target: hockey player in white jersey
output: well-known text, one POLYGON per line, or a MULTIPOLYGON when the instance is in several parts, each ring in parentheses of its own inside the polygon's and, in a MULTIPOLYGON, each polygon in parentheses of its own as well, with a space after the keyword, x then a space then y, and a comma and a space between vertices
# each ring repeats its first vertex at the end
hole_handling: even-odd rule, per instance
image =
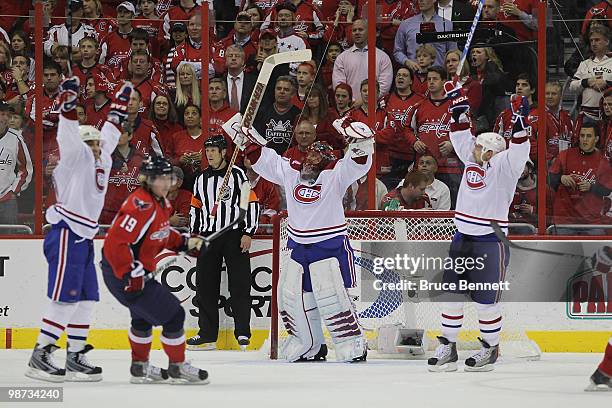
POLYGON ((52 382, 75 381, 101 381, 103 369, 89 363, 85 355, 94 347, 86 344, 94 303, 100 299, 94 261, 93 239, 98 231, 98 219, 102 210, 112 162, 111 156, 121 135, 121 125, 127 117, 127 104, 133 88, 129 82, 122 86, 110 108, 107 121, 100 131, 91 126, 79 126, 76 109, 79 92, 79 78, 73 77, 64 81, 60 86, 60 114, 57 134, 60 156, 59 162, 53 173, 58 202, 47 210, 46 219, 53 226, 44 239, 44 252, 49 265, 47 294, 49 301, 43 313, 41 329, 26 372, 26 376, 52 382), (59 347, 55 344, 65 330, 67 334, 67 355, 65 369, 57 367, 51 355, 59 347))
POLYGON ((342 199, 348 187, 368 172, 372 162, 373 142, 371 129, 363 123, 338 120, 333 124, 349 141, 348 151, 343 159, 336 160, 328 144, 314 142, 309 148, 303 163, 282 158, 272 149, 265 147, 266 140, 253 129, 242 128, 242 132, 229 132, 251 162, 254 170, 264 178, 283 187, 287 199, 288 219, 288 247, 291 251, 290 259, 280 278, 278 297, 279 312, 290 336, 283 347, 283 353, 288 361, 325 360, 326 348, 321 325, 321 319, 329 330, 334 346, 337 361, 348 362, 365 361, 367 353, 367 344, 354 307, 347 293, 346 287, 353 287, 355 282, 354 257, 348 239, 342 199), (242 143, 242 134, 246 134, 246 142, 242 143))
MULTIPOLYGON (((514 124, 512 140, 507 150, 504 138, 498 134, 489 132, 475 136, 471 133, 468 101, 461 88, 455 88, 454 83, 450 82, 445 85, 451 104, 449 109, 452 114, 450 138, 455 151, 465 166, 458 194, 454 220, 458 231, 453 238, 448 256, 452 258, 474 259, 475 266, 462 273, 454 270, 444 270, 443 282, 459 285, 460 281, 471 283, 495 283, 504 281, 509 259, 509 249, 495 236, 490 221, 496 221, 507 234, 508 224, 508 211, 519 178, 529 157, 528 126, 527 119, 529 108, 526 98, 514 95, 512 99, 513 120, 514 124)), ((482 349, 465 361, 465 371, 491 371, 497 359, 502 321, 500 305, 500 291, 490 290, 463 291, 475 302, 479 321, 482 349)), ((458 361, 456 342, 463 320, 463 302, 445 302, 442 307, 440 344, 433 357, 428 360, 429 371, 456 371, 458 361)))

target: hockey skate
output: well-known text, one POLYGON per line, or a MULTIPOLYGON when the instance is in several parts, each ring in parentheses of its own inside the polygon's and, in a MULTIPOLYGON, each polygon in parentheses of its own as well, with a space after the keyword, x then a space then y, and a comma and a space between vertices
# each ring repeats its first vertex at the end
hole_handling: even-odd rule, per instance
POLYGON ((452 372, 457 371, 458 354, 457 353, 456 342, 451 342, 446 338, 442 336, 437 337, 440 343, 436 349, 434 356, 428 359, 428 370, 431 372, 452 372))
POLYGON ((136 361, 132 361, 130 369, 131 376, 130 383, 135 384, 149 384, 166 383, 169 377, 167 370, 152 365, 148 362, 136 361))
POLYGON ((183 362, 179 363, 169 363, 168 373, 171 384, 198 384, 205 385, 209 383, 207 371, 198 368, 193 366, 188 362, 183 362))
POLYGON ((612 391, 612 377, 608 376, 598 369, 590 376, 590 384, 584 390, 590 392, 597 391, 612 391))
POLYGON ((186 346, 187 350, 198 351, 209 351, 216 350, 216 342, 205 342, 199 335, 195 335, 186 341, 186 346))
POLYGON ((52 382, 65 382, 65 369, 60 368, 56 365, 52 357, 52 353, 60 348, 54 344, 50 344, 40 349, 37 344, 33 351, 32 355, 28 364, 28 369, 25 374, 28 377, 35 379, 52 382))
POLYGON ((493 371, 494 365, 498 357, 499 351, 499 345, 491 346, 485 341, 480 338, 478 338, 482 345, 481 351, 465 360, 465 372, 493 371))
POLYGON ((326 361, 327 359, 326 357, 328 353, 328 349, 326 344, 322 344, 319 349, 319 350, 314 356, 310 357, 305 357, 303 356, 299 358, 296 362, 317 362, 326 361))
POLYGON ((79 382, 96 382, 102 380, 102 368, 94 365, 89 362, 86 357, 85 354, 92 350, 94 346, 86 345, 83 350, 76 352, 67 351, 66 366, 66 381, 79 382))
POLYGON ((244 336, 239 336, 237 340, 238 343, 241 350, 242 351, 246 351, 247 347, 250 345, 250 341, 248 337, 244 336))

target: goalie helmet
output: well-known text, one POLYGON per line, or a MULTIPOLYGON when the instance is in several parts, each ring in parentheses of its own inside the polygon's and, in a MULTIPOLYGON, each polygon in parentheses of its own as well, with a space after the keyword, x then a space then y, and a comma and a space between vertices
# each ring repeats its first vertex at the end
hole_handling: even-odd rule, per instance
POLYGON ((98 129, 93 126, 89 125, 80 125, 79 128, 79 132, 81 139, 83 142, 92 141, 99 141, 101 138, 101 133, 98 129))
POLYGON ((319 141, 314 141, 307 149, 303 164, 312 166, 316 168, 321 171, 327 167, 331 163, 337 159, 333 152, 332 147, 328 143, 319 141))
POLYGON ((506 142, 504 138, 500 135, 496 133, 492 132, 485 132, 477 136, 475 143, 482 146, 482 157, 489 151, 493 151, 495 153, 503 152, 506 148, 506 142))

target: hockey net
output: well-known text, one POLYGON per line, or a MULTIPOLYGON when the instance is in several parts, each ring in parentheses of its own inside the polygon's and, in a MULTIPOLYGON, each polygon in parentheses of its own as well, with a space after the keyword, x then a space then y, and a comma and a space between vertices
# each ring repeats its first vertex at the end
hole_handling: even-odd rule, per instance
MULTIPOLYGON (((381 327, 393 325, 402 325, 407 328, 423 330, 423 347, 428 351, 433 351, 438 343, 436 336, 440 334, 441 303, 420 300, 419 292, 380 291, 376 299, 366 299, 361 296, 362 289, 360 277, 373 277, 374 259, 380 255, 364 250, 372 248, 371 243, 386 247, 395 245, 404 250, 408 248, 417 255, 427 244, 449 242, 456 231, 452 212, 430 211, 390 212, 368 211, 347 215, 348 236, 355 253, 355 265, 358 278, 357 287, 348 291, 353 298, 360 318, 360 323, 365 330, 369 350, 377 350, 377 332, 381 327)), ((287 218, 279 217, 275 220, 273 250, 273 281, 270 338, 270 359, 283 358, 282 346, 288 335, 278 314, 277 297, 277 288, 279 277, 289 258, 290 252, 287 248, 287 218)), ((503 326, 501 335, 500 352, 507 356, 535 359, 539 358, 540 352, 538 346, 526 336, 525 331, 521 329, 521 320, 518 312, 514 313, 502 304, 503 326)), ((466 302, 464 309, 464 321, 457 345, 459 350, 474 350, 480 348, 477 312, 472 303, 466 302)), ((411 279, 415 278, 404 271, 386 271, 381 275, 376 277, 384 281, 389 272, 392 276, 388 280, 411 279)), ((334 348, 324 327, 324 332, 329 347, 334 348)))

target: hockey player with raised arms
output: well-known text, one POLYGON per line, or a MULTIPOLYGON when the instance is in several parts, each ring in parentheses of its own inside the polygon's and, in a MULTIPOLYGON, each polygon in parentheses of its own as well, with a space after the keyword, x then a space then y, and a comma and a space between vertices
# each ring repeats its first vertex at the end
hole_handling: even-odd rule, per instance
MULTIPOLYGON (((448 110, 452 113, 450 139, 454 149, 465 166, 458 194, 454 221, 458 230, 452 240, 449 253, 450 258, 473 258, 476 266, 461 273, 452 269, 444 271, 443 279, 444 283, 455 283, 458 288, 461 280, 470 283, 503 283, 509 260, 509 248, 497 238, 491 226, 492 221, 497 222, 506 234, 508 229, 508 211, 519 178, 529 157, 530 147, 528 140, 529 125, 527 119, 529 108, 527 98, 514 95, 511 100, 514 126, 511 140, 507 150, 505 140, 501 135, 491 132, 483 133, 475 137, 470 130, 469 108, 468 101, 461 87, 456 87, 452 81, 444 84, 451 103, 448 110)), ((498 356, 502 317, 499 303, 501 292, 494 290, 471 290, 460 292, 468 295, 475 304, 479 321, 481 350, 465 361, 465 371, 492 371, 498 356)), ((433 357, 428 360, 428 371, 439 372, 456 371, 458 358, 456 344, 463 321, 463 302, 445 302, 442 307, 440 344, 437 348, 433 357)))
POLYGON ((47 210, 46 219, 53 226, 44 239, 44 253, 49 265, 47 295, 50 300, 43 314, 41 329, 25 376, 52 382, 75 381, 101 381, 103 369, 89 363, 85 354, 94 348, 86 343, 94 304, 100 299, 95 267, 93 239, 99 231, 98 220, 103 207, 112 163, 112 155, 121 134, 121 124, 127 119, 127 105, 133 87, 127 81, 121 88, 110 108, 107 120, 100 131, 91 126, 79 126, 76 109, 80 88, 77 76, 63 81, 59 87, 60 111, 57 136, 60 159, 52 174, 57 194, 57 203, 47 210), (51 354, 59 348, 55 344, 65 330, 67 335, 67 355, 65 369, 57 367, 51 354))
POLYGON ((337 119, 333 126, 350 142, 344 159, 337 160, 331 152, 331 147, 321 142, 315 142, 310 146, 302 163, 285 159, 269 148, 265 147, 266 140, 253 129, 239 128, 239 120, 236 116, 224 127, 251 162, 253 170, 269 181, 279 185, 284 189, 287 198, 288 220, 288 248, 292 251, 287 266, 280 278, 278 297, 279 312, 289 335, 282 352, 288 361, 324 360, 327 351, 321 325, 321 319, 328 328, 333 342, 337 361, 346 362, 366 361, 367 344, 355 310, 346 289, 355 284, 354 255, 347 236, 347 228, 342 201, 347 188, 354 182, 367 174, 372 162, 373 142, 373 133, 367 125, 347 119, 337 119))
POLYGON ((156 258, 165 248, 197 257, 203 242, 202 238, 180 233, 170 226, 169 220, 173 210, 167 196, 176 179, 171 163, 166 158, 155 156, 144 162, 141 166, 139 178, 142 186, 126 198, 105 238, 101 264, 104 280, 108 289, 119 302, 130 310, 131 324, 128 334, 132 355, 130 383, 139 384, 168 383, 177 384, 208 384, 208 373, 185 361, 185 341, 184 328, 185 312, 179 301, 167 288, 151 277, 156 268, 156 258), (169 359, 168 370, 155 367, 149 363, 153 326, 162 326, 161 344, 169 359))

